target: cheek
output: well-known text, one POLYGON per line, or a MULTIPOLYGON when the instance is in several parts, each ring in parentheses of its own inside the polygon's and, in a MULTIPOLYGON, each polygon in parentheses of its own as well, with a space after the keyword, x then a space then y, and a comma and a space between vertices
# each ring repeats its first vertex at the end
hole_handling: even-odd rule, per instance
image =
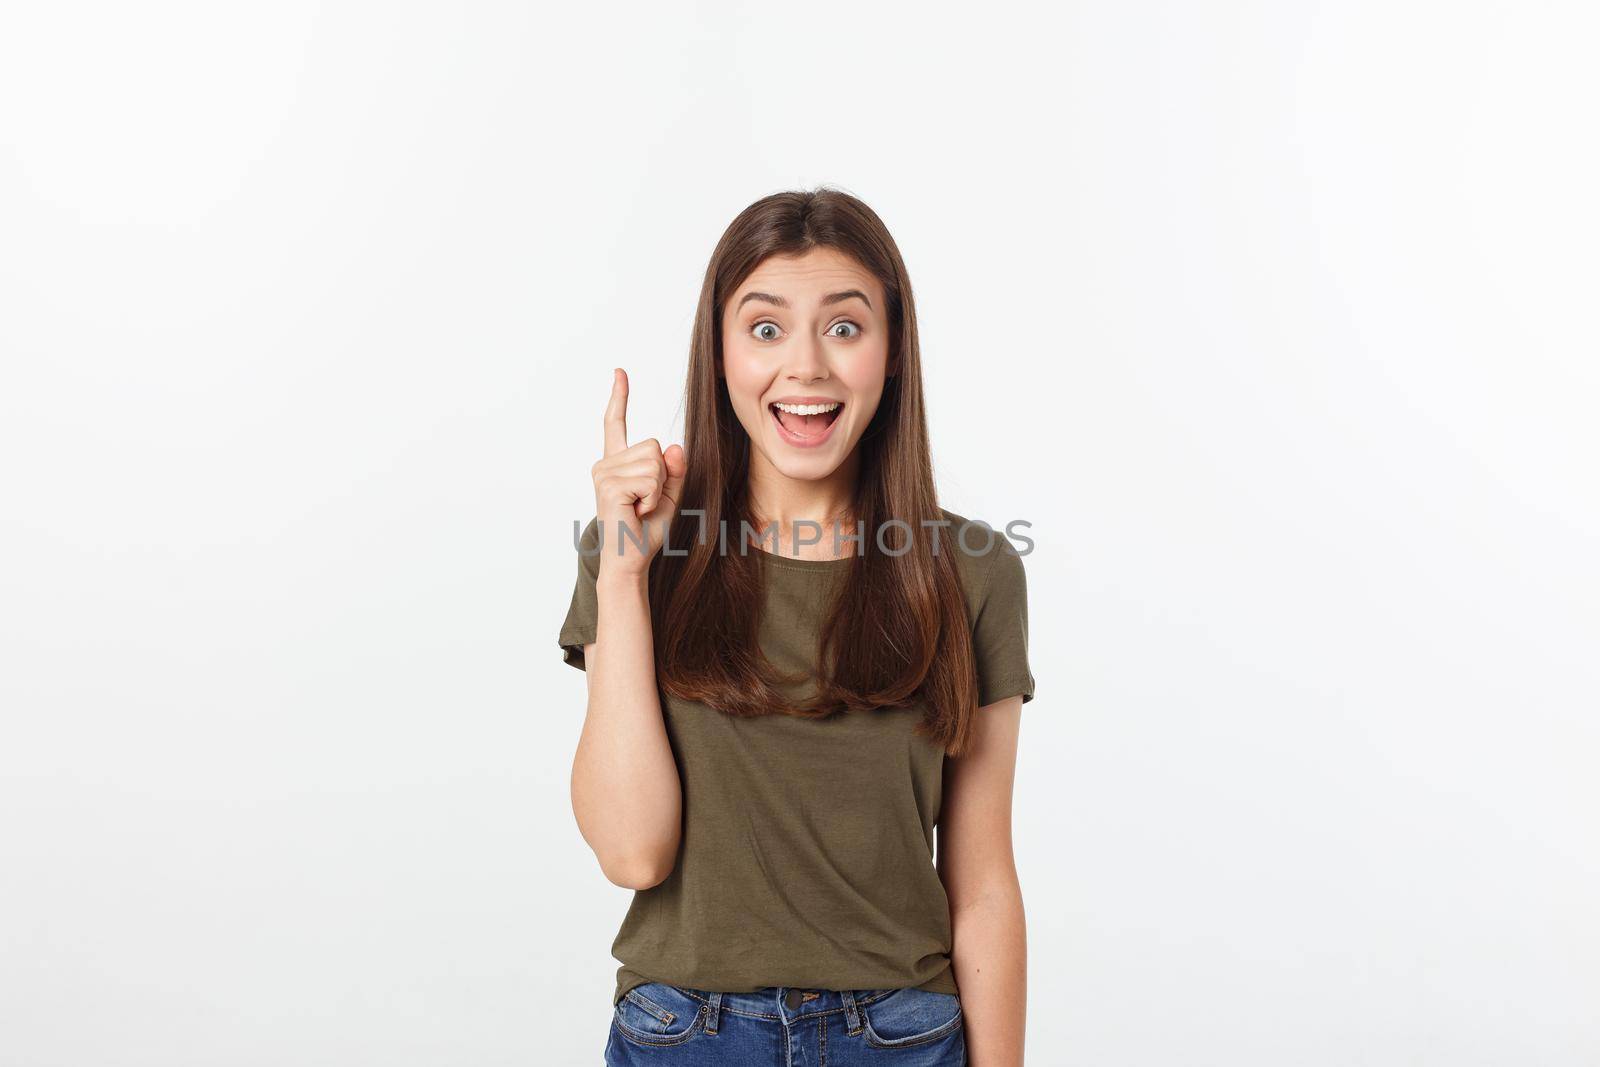
POLYGON ((852 361, 848 364, 842 377, 852 394, 864 398, 881 396, 886 383, 887 360, 886 353, 881 350, 870 354, 868 358, 852 361))
POLYGON ((731 400, 736 410, 749 410, 755 406, 766 389, 766 383, 762 378, 760 368, 736 347, 724 348, 723 368, 725 380, 731 400))

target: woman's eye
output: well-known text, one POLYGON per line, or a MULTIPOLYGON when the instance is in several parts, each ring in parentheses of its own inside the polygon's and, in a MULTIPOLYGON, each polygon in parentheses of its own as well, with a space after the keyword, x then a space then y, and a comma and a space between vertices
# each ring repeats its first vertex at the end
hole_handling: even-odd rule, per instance
POLYGON ((763 321, 754 326, 752 332, 756 334, 761 340, 774 340, 779 329, 776 324, 769 321, 763 321), (762 331, 771 331, 769 334, 762 331))
POLYGON ((861 328, 856 324, 847 320, 842 320, 829 330, 836 336, 851 338, 860 335, 861 328), (841 334, 834 332, 843 327, 848 327, 851 332, 841 334))

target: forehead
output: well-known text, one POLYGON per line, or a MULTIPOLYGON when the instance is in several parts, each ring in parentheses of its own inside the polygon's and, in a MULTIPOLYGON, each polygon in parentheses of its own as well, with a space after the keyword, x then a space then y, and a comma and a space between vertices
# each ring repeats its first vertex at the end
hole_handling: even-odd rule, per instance
POLYGON ((875 276, 852 257, 833 248, 818 247, 798 256, 775 255, 763 260, 727 301, 731 309, 747 291, 758 291, 784 297, 792 302, 811 302, 826 294, 844 289, 857 288, 868 294, 875 308, 882 308, 880 287, 875 276))

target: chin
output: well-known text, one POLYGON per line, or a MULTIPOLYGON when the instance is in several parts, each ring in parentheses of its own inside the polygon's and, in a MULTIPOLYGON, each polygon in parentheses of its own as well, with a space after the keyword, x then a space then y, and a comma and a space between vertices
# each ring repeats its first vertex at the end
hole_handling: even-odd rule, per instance
POLYGON ((831 475, 839 468, 842 457, 833 454, 823 455, 794 455, 780 444, 776 447, 764 442, 757 446, 771 468, 784 476, 799 481, 820 481, 831 475))

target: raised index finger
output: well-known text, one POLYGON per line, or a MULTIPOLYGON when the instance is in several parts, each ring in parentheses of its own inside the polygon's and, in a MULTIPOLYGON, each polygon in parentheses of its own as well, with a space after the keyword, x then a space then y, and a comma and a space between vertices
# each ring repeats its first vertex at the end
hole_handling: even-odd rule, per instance
POLYGON ((613 387, 604 417, 604 455, 609 456, 627 449, 627 440, 625 419, 628 391, 628 384, 625 372, 620 368, 615 368, 613 378, 613 387))

